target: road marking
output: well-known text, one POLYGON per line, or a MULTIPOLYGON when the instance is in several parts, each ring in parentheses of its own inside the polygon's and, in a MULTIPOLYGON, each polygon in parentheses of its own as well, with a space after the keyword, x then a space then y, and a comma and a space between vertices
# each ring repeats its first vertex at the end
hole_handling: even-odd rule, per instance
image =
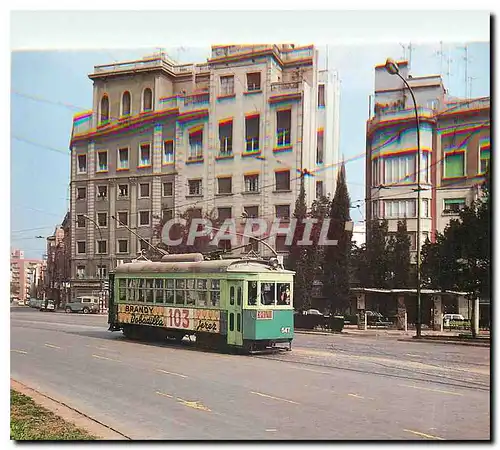
POLYGON ((55 345, 49 344, 45 343, 47 344, 43 344, 47 347, 59 349, 62 348, 55 345))
POLYGON ((10 350, 13 352, 14 352, 22 354, 27 354, 28 352, 20 350, 12 349, 10 350))
POLYGON ((363 399, 365 398, 356 394, 349 393, 348 396, 354 397, 357 398, 363 399))
POLYGON ((156 371, 167 374, 177 376, 183 378, 189 378, 185 375, 172 372, 170 372, 160 369, 156 369, 156 371))
POLYGON ((285 399, 272 396, 265 394, 252 391, 250 392, 253 394, 258 395, 263 397, 270 398, 275 400, 284 401, 290 403, 299 405, 298 404, 297 402, 285 399))
POLYGON ((163 393, 159 391, 156 391, 156 394, 170 398, 173 398, 173 396, 168 394, 163 393))
POLYGON ((311 369, 306 368, 302 367, 292 366, 294 369, 306 371, 322 374, 330 375, 331 374, 330 372, 322 371, 311 369))
POLYGON ((398 385, 401 387, 406 387, 423 390, 441 393, 446 394, 454 395, 459 396, 463 396, 463 394, 455 392, 442 390, 437 389, 427 388, 417 386, 407 385, 398 385))
POLYGON ((404 431, 415 434, 416 435, 424 437, 431 439, 440 440, 446 440, 443 438, 439 437, 431 435, 430 435, 416 431, 410 430, 408 429, 404 429, 404 431))
POLYGON ((269 432, 275 432, 278 430, 276 429, 267 429, 264 431, 269 432))
POLYGON ((208 412, 212 411, 207 407, 199 402, 195 401, 189 401, 179 398, 176 399, 183 405, 195 409, 204 411, 208 412))
POLYGON ((410 354, 406 354, 406 356, 415 357, 420 357, 420 355, 410 354))
POLYGON ((120 362, 119 360, 114 359, 101 356, 93 354, 92 353, 92 357, 99 358, 97 359, 102 359, 111 361, 120 362))

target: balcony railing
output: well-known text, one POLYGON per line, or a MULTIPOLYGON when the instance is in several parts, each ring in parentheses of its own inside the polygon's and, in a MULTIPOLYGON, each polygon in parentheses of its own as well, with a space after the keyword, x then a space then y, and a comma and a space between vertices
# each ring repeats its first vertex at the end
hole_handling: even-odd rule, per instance
MULTIPOLYGON (((389 121, 400 120, 406 120, 411 119, 415 117, 415 111, 413 107, 407 108, 399 108, 394 105, 394 109, 386 110, 384 108, 383 112, 378 112, 370 121, 371 126, 381 123, 389 121)), ((428 108, 418 107, 418 113, 420 118, 432 118, 436 116, 434 110, 428 108)))
POLYGON ((271 84, 271 91, 272 95, 284 94, 295 93, 299 92, 301 87, 301 83, 299 82, 277 82, 271 84))
POLYGON ((253 137, 251 138, 247 138, 246 141, 246 152, 254 152, 259 150, 259 138, 257 137, 253 137))

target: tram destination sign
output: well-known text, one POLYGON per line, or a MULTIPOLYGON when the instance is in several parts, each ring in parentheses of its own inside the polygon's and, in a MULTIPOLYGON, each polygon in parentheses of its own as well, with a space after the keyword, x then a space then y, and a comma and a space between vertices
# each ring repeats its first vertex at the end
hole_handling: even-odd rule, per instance
POLYGON ((126 304, 118 304, 118 321, 122 323, 180 329, 218 333, 220 332, 220 311, 209 309, 181 308, 161 306, 138 305, 126 304))

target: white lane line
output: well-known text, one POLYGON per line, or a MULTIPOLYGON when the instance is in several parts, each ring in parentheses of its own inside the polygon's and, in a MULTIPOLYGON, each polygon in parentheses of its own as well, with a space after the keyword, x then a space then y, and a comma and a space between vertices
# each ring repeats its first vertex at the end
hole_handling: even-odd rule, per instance
POLYGON ((272 396, 265 394, 257 392, 251 391, 252 394, 258 395, 263 397, 270 398, 275 400, 282 401, 298 405, 299 403, 289 400, 277 397, 272 396))
POLYGON ((354 397, 356 398, 363 399, 365 398, 361 396, 356 394, 349 393, 348 396, 354 397))
POLYGON ((119 362, 121 361, 114 359, 110 358, 97 355, 93 354, 92 353, 92 357, 100 359, 112 361, 119 362))
POLYGON ((188 376, 182 374, 171 372, 166 371, 161 369, 156 369, 156 371, 170 375, 177 376, 183 378, 188 378, 188 376))
POLYGON ((159 392, 161 391, 156 391, 156 394, 170 398, 173 398, 173 396, 165 393, 159 392))
POLYGON ((419 436, 424 437, 431 439, 438 440, 445 440, 445 439, 440 437, 431 435, 416 431, 407 429, 404 429, 404 431, 414 434, 419 436))
POLYGON ((414 389, 423 390, 440 393, 445 394, 460 396, 463 396, 463 394, 461 393, 436 389, 422 387, 410 385, 398 385, 401 387, 413 388, 414 389))
POLYGON ((15 349, 11 349, 12 352, 14 352, 22 354, 27 354, 28 352, 20 350, 15 349))
POLYGON ((58 349, 61 349, 61 347, 54 345, 46 343, 44 345, 47 347, 58 349))

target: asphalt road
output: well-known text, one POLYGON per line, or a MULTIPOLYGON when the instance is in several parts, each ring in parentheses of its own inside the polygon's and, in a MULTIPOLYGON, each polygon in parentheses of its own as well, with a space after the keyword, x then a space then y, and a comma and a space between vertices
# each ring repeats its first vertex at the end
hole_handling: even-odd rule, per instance
POLYGON ((133 439, 148 439, 268 440, 272 439, 383 440, 465 440, 490 438, 489 348, 425 343, 400 342, 393 337, 379 337, 296 335, 293 351, 275 355, 245 356, 200 352, 186 342, 182 345, 129 342, 118 332, 107 332, 106 316, 42 312, 14 306, 11 310, 11 374, 12 378, 71 406, 133 439))

